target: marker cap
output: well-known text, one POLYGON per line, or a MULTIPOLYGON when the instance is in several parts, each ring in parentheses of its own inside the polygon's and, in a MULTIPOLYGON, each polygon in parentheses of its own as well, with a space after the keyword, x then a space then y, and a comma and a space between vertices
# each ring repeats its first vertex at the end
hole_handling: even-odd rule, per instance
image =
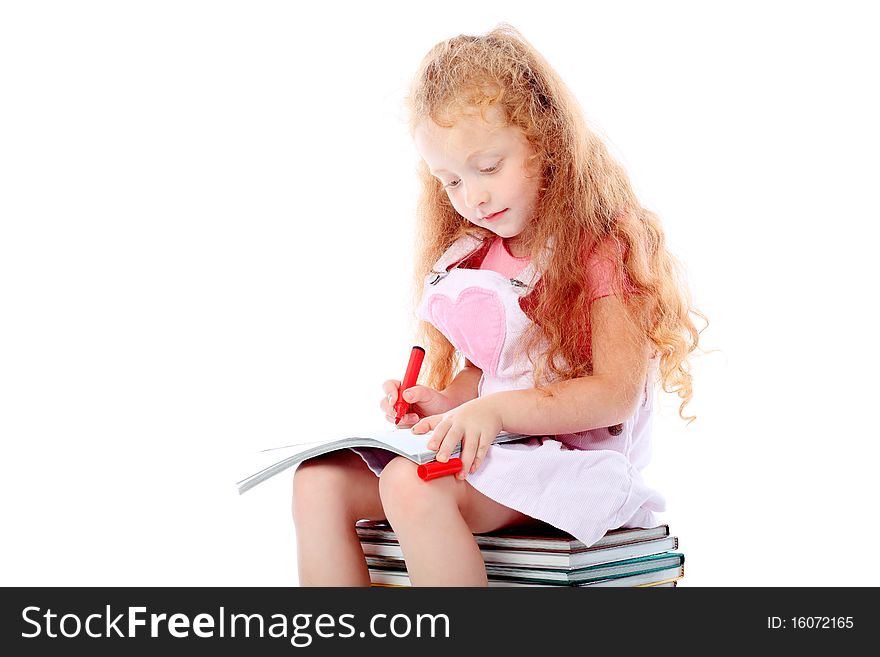
POLYGON ((441 462, 435 461, 419 465, 417 469, 418 476, 423 480, 429 480, 448 475, 454 474, 460 471, 462 467, 462 463, 461 459, 457 457, 453 457, 446 462, 441 462))

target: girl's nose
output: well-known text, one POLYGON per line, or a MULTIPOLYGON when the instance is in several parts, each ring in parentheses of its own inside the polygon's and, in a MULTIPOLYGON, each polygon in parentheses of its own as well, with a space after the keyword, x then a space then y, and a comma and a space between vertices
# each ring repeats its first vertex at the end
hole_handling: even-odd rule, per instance
POLYGON ((465 200, 466 205, 471 209, 475 209, 489 201, 489 195, 488 190, 481 186, 477 185, 472 185, 466 189, 465 200))

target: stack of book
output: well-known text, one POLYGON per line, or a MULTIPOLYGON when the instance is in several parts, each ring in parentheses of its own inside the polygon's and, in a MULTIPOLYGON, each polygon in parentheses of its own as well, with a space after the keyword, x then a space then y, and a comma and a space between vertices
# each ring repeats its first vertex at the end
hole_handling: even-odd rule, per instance
MULTIPOLYGON (((568 534, 547 524, 527 531, 510 529, 474 536, 481 551, 485 563, 489 586, 551 586, 600 587, 613 586, 634 587, 657 586, 675 586, 684 574, 684 555, 678 552, 678 538, 670 535, 668 524, 652 528, 617 529, 609 532, 595 544, 588 547, 568 534)), ((411 586, 400 545, 392 528, 385 522, 362 520, 357 523, 357 531, 374 586, 411 586)))

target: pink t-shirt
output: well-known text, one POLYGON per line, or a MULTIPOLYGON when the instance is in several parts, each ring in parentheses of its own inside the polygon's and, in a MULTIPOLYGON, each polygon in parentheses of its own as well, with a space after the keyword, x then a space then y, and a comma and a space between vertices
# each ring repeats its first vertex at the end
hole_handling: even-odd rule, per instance
MULTIPOLYGON (((617 243, 608 242, 595 250, 586 263, 587 283, 591 288, 590 302, 603 297, 608 296, 612 293, 611 284, 615 264, 609 253, 608 249, 613 248, 617 243)), ((491 244, 479 268, 498 272, 509 278, 515 278, 529 263, 530 257, 516 257, 512 255, 500 237, 496 237, 491 244)))
POLYGON ((509 278, 513 278, 523 270, 528 264, 530 259, 528 256, 522 257, 515 257, 509 251, 502 238, 496 237, 493 241, 482 262, 479 268, 495 271, 509 278))

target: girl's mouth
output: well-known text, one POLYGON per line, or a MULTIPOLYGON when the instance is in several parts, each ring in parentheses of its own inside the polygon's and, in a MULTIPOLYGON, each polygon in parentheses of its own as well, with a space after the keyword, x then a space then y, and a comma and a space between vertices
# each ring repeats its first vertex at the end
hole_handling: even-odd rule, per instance
POLYGON ((500 218, 509 208, 500 211, 492 214, 485 217, 484 220, 487 221, 491 221, 500 218))

